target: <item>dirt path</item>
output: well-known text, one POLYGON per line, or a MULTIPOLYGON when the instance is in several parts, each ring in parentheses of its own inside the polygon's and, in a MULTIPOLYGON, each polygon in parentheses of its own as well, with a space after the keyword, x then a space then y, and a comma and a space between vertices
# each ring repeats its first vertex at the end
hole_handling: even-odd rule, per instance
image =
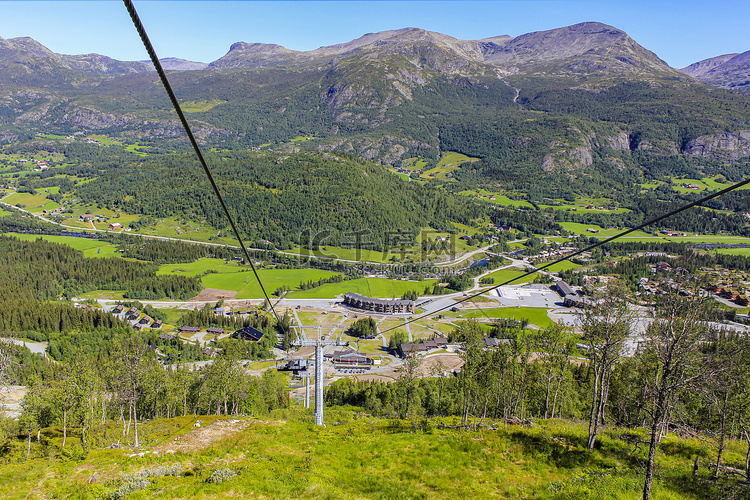
MULTIPOLYGON (((153 449, 154 454, 159 454, 181 452, 192 452, 201 450, 207 448, 215 442, 242 431, 254 424, 261 423, 266 423, 257 420, 237 419, 230 419, 228 420, 217 420, 210 424, 203 427, 197 427, 186 434, 175 438, 172 442, 159 446, 153 449)), ((199 424, 200 420, 195 423, 199 424)))

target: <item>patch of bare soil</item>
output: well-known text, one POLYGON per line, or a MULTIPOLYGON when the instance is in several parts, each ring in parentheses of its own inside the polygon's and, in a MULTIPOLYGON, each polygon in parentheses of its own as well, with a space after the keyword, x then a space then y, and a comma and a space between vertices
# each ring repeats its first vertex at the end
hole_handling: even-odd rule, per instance
POLYGON ((438 370, 451 372, 456 369, 460 368, 464 363, 462 359, 456 354, 438 354, 424 357, 420 366, 420 371, 422 377, 430 376, 438 370))
POLYGON ((191 302, 212 302, 217 301, 221 299, 234 299, 238 291, 206 288, 201 291, 199 295, 189 300, 191 302))
MULTIPOLYGON (((265 422, 253 420, 239 419, 229 419, 227 420, 217 420, 210 424, 205 426, 196 427, 191 431, 184 435, 176 437, 172 442, 157 447, 152 451, 156 454, 182 452, 193 452, 207 448, 215 442, 242 431, 254 424, 265 422)), ((195 423, 200 426, 200 419, 195 423)))
POLYGON ((27 392, 27 388, 23 386, 0 386, 0 412, 3 412, 8 418, 19 418, 21 411, 21 403, 27 392))
POLYGON ((393 382, 398 375, 393 371, 384 371, 384 372, 365 374, 355 376, 354 378, 359 381, 366 381, 389 382, 393 382))

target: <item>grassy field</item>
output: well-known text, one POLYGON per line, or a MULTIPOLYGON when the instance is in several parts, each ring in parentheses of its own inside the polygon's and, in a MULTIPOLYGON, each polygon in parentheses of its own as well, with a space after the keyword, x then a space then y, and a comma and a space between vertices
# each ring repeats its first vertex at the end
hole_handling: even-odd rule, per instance
POLYGON ((750 248, 722 248, 715 250, 717 253, 733 255, 739 255, 747 257, 750 256, 750 248))
MULTIPOLYGON (((608 229, 592 224, 585 224, 569 222, 560 222, 560 224, 563 228, 572 233, 584 235, 588 237, 594 237, 602 239, 617 235, 628 228, 608 229), (587 230, 590 228, 599 231, 598 233, 593 233, 587 230)), ((642 231, 636 231, 621 239, 624 240, 634 240, 648 238, 646 241, 653 241, 659 238, 658 236, 648 234, 642 231)))
MULTIPOLYGON (((547 272, 557 272, 574 269, 581 267, 580 265, 569 261, 564 261, 549 267, 544 270, 547 272)), ((539 267, 545 264, 537 264, 536 267, 539 267)))
POLYGON ((47 198, 47 194, 42 192, 42 193, 33 194, 29 193, 15 193, 2 200, 5 202, 13 205, 20 206, 26 210, 33 212, 39 212, 44 209, 51 209, 58 208, 60 205, 47 198))
MULTIPOLYGON (((146 487, 127 498, 172 498, 347 499, 469 499, 526 498, 543 500, 596 499, 640 499, 644 475, 638 463, 646 458, 644 447, 635 450, 619 437, 627 433, 646 440, 645 432, 614 428, 602 429, 599 446, 592 452, 586 451, 586 425, 562 420, 540 420, 531 428, 511 425, 475 431, 444 427, 458 424, 456 419, 398 421, 365 416, 352 409, 330 407, 326 412, 327 428, 315 427, 311 410, 289 409, 253 422, 247 430, 225 435, 196 450, 159 456, 149 453, 133 457, 134 449, 92 449, 86 453, 72 452, 78 441, 73 436, 63 457, 52 443, 44 447, 32 441, 32 459, 25 463, 16 457, 0 466, 0 481, 5 499, 37 498, 105 498, 125 483, 125 476, 153 470, 146 487), (207 481, 215 470, 229 467, 237 475, 219 484, 207 481), (180 466, 176 475, 162 475, 156 473, 158 466, 180 466)), ((701 463, 698 477, 692 477, 692 457, 706 453, 706 444, 694 439, 679 439, 670 434, 663 439, 657 458, 658 467, 652 498, 656 500, 705 499, 716 498, 706 480, 710 471, 701 463)), ((196 419, 192 416, 144 422, 139 428, 145 452, 158 445, 186 439, 196 419)), ((733 465, 743 462, 742 443, 730 442, 725 460, 733 465)), ((43 430, 43 442, 58 443, 62 440, 58 428, 43 430)), ((18 457, 25 453, 25 442, 20 438, 12 443, 11 455, 18 457)), ((203 428, 221 417, 199 416, 203 428)), ((112 440, 116 440, 117 426, 112 423, 112 440)))
MULTIPOLYGON (((494 278, 494 285, 502 283, 506 281, 522 275, 524 272, 514 269, 502 269, 495 271, 486 276, 486 278, 494 278)), ((525 283, 533 281, 534 277, 533 275, 528 276, 512 283, 517 284, 525 283)))
POLYGON ((463 308, 457 313, 449 312, 442 313, 447 317, 466 319, 492 319, 499 318, 520 320, 525 319, 531 323, 543 328, 547 328, 551 326, 552 322, 547 315, 547 309, 543 308, 521 307, 500 307, 496 308, 485 308, 481 309, 463 308))
POLYGON ((310 290, 294 292, 289 294, 288 297, 293 298, 331 298, 342 294, 346 292, 352 292, 371 297, 386 298, 399 298, 407 291, 415 290, 419 295, 423 294, 425 287, 434 285, 437 280, 428 280, 416 282, 408 281, 392 280, 381 278, 362 278, 339 283, 326 284, 310 290))
MULTIPOLYGON (((209 274, 201 278, 205 287, 237 291, 236 299, 264 298, 261 288, 252 272, 234 272, 232 273, 223 273, 209 274)), ((338 273, 313 269, 303 269, 299 270, 291 269, 261 269, 258 273, 267 293, 271 294, 280 287, 286 286, 292 289, 296 289, 300 282, 314 281, 323 278, 327 278, 338 273)))
POLYGON ((181 104, 182 109, 187 113, 193 113, 209 111, 211 109, 227 101, 216 99, 210 99, 212 100, 192 101, 185 102, 181 104))
POLYGON ((66 245, 78 250, 83 251, 85 257, 121 257, 115 246, 107 242, 85 238, 72 237, 68 236, 44 235, 33 235, 21 233, 5 233, 15 237, 20 240, 34 241, 40 238, 49 241, 66 245))
POLYGON ((477 161, 479 158, 474 158, 455 152, 444 152, 437 164, 436 168, 423 172, 421 177, 431 179, 448 180, 447 175, 456 169, 462 164, 466 162, 477 161))

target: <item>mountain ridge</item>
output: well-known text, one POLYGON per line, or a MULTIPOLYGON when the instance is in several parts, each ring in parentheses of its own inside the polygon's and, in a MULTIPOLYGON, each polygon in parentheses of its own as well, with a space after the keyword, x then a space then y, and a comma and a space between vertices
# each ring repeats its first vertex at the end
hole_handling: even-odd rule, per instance
POLYGON ((750 50, 742 53, 725 54, 699 61, 681 69, 682 72, 710 85, 735 90, 746 91, 750 91, 750 50))

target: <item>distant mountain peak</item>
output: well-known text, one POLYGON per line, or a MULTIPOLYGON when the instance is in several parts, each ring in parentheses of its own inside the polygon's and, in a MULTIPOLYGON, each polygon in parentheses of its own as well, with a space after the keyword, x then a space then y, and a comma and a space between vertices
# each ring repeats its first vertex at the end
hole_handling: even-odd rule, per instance
POLYGON ((746 91, 750 91, 750 51, 742 53, 737 53, 721 55, 696 62, 680 70, 684 73, 689 75, 707 84, 724 88, 746 91))

